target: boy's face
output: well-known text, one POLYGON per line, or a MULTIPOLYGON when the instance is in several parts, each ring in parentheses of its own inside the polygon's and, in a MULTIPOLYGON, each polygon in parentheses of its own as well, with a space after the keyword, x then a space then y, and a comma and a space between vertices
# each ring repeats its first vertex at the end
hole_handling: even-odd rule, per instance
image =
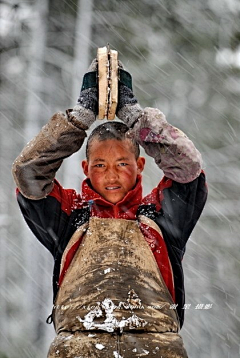
POLYGON ((111 139, 102 141, 98 141, 94 139, 91 143, 89 150, 89 160, 84 160, 82 163, 84 174, 90 179, 93 189, 101 195, 106 200, 114 204, 122 200, 127 193, 136 185, 137 174, 141 173, 144 167, 145 162, 145 158, 141 157, 137 159, 135 157, 133 146, 130 140, 126 139, 121 141, 115 139, 111 139))

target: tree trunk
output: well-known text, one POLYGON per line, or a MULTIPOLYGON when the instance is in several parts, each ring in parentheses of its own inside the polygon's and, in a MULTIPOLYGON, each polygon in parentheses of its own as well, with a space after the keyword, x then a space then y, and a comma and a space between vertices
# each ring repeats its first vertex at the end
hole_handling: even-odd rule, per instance
MULTIPOLYGON (((74 106, 76 102, 79 95, 82 82, 82 78, 88 67, 90 63, 89 57, 90 53, 91 38, 92 14, 93 0, 78 0, 78 10, 76 22, 75 42, 74 49, 73 67, 72 78, 72 103, 74 106)), ((80 174, 80 163, 83 158, 84 160, 84 151, 82 148, 82 151, 74 154, 74 155, 67 159, 63 165, 64 167, 64 186, 70 188, 75 188, 78 192, 79 190, 80 183, 83 178, 80 174)))
MULTIPOLYGON (((46 345, 45 338, 47 326, 42 324, 47 316, 47 312, 49 301, 47 298, 51 293, 46 283, 51 281, 51 276, 52 268, 50 262, 50 258, 44 249, 39 244, 27 228, 26 223, 23 222, 22 235, 23 233, 23 252, 25 256, 26 268, 27 273, 26 277, 25 288, 26 301, 25 306, 25 326, 28 333, 29 341, 34 343, 34 349, 43 350, 46 345)), ((43 108, 44 104, 43 100, 45 72, 44 67, 47 33, 48 0, 36 0, 33 10, 33 18, 31 23, 30 42, 28 49, 28 55, 29 63, 26 81, 26 87, 27 91, 25 109, 25 116, 24 135, 27 142, 39 132, 41 125, 45 121, 43 108)))

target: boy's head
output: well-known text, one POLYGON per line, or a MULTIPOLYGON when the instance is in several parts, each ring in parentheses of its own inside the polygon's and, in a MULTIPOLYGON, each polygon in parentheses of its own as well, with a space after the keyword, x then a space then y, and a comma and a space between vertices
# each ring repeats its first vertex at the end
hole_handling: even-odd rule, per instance
POLYGON ((94 129, 88 139, 86 150, 86 155, 87 159, 82 162, 82 165, 84 173, 90 180, 92 187, 97 192, 106 200, 114 204, 122 200, 127 193, 132 189, 133 189, 136 183, 137 175, 141 173, 144 167, 145 159, 139 156, 140 153, 139 146, 135 141, 125 136, 128 128, 124 123, 118 122, 105 122, 94 129))

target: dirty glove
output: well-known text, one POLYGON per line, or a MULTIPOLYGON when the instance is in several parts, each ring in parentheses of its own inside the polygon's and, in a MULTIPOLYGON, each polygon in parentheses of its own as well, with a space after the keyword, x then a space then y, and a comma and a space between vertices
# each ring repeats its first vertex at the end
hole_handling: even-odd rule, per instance
POLYGON ((132 77, 128 72, 124 70, 122 63, 119 60, 119 72, 118 95, 118 105, 116 113, 117 117, 121 120, 131 129, 142 113, 142 109, 138 103, 137 99, 134 95, 132 89, 132 77))
POLYGON ((98 112, 98 95, 97 72, 97 61, 98 60, 94 59, 91 64, 87 72, 84 76, 80 94, 78 99, 77 104, 72 110, 68 110, 67 115, 68 113, 69 120, 76 120, 80 122, 84 129, 88 129, 92 124, 95 120, 98 112))

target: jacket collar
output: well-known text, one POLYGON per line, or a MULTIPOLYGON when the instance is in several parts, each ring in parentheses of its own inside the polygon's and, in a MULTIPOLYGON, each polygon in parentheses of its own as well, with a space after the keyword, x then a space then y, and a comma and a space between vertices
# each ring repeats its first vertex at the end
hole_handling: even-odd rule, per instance
POLYGON ((131 219, 135 216, 137 209, 140 204, 142 200, 142 176, 138 174, 136 184, 134 188, 128 192, 122 200, 115 204, 111 203, 106 200, 92 188, 89 179, 85 179, 82 184, 82 199, 84 202, 89 204, 92 210, 92 215, 102 217, 117 217, 131 219))

